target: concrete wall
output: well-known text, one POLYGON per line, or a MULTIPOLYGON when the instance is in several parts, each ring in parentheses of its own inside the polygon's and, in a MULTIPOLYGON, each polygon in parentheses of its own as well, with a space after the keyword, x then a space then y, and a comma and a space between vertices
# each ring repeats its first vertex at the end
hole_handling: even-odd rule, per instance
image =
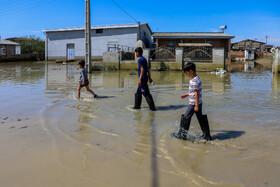
POLYGON ((146 59, 149 64, 150 59, 149 61, 150 57, 150 49, 144 49, 143 53, 143 57, 146 58, 146 59))
POLYGON ((106 63, 119 63, 120 59, 120 53, 116 52, 104 52, 103 55, 103 62, 106 63))
POLYGON ((176 48, 176 53, 175 51, 176 57, 176 64, 179 68, 181 66, 182 69, 183 67, 183 48, 176 48))
POLYGON ((224 52, 225 54, 224 49, 225 48, 213 48, 213 54, 212 52, 213 58, 213 60, 212 60, 214 64, 224 64, 224 59, 225 61, 224 52))
POLYGON ((272 67, 273 73, 277 74, 278 72, 279 74, 280 66, 279 68, 280 64, 280 49, 275 49, 274 55, 273 58, 273 63, 272 67))

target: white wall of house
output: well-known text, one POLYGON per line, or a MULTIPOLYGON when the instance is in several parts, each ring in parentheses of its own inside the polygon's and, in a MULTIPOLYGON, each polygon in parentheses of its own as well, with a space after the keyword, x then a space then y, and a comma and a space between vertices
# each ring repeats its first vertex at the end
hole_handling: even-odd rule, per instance
MULTIPOLYGON (((69 55, 69 49, 67 52, 67 44, 74 44, 74 59, 80 59, 84 58, 85 52, 85 47, 84 30, 77 30, 75 31, 60 31, 50 32, 46 31, 46 56, 48 60, 67 58, 69 55)), ((135 27, 131 28, 117 28, 103 29, 103 33, 96 33, 95 29, 92 30, 92 56, 96 58, 101 58, 104 52, 108 51, 108 44, 111 43, 117 44, 121 46, 125 46, 133 48, 137 40, 138 32, 139 32, 138 28, 135 27)), ((141 25, 141 30, 143 37, 142 37, 150 46, 151 38, 151 33, 146 25, 141 25), (146 34, 143 33, 146 32, 146 34)), ((73 53, 71 50, 71 57, 73 53)))

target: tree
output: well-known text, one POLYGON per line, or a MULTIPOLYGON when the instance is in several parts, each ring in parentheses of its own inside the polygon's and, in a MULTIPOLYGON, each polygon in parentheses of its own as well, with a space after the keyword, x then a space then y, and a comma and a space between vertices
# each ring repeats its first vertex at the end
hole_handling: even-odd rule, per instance
POLYGON ((24 54, 41 53, 45 53, 45 41, 40 38, 33 35, 29 36, 25 36, 21 39, 14 41, 21 44, 21 53, 24 54))

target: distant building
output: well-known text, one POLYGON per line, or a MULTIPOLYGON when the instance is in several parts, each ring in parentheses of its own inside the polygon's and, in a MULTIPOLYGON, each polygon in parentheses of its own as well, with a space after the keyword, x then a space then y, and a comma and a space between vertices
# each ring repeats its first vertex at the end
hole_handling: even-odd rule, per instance
POLYGON ((232 50, 237 51, 254 50, 256 52, 264 52, 265 48, 265 43, 263 42, 258 41, 254 40, 246 39, 248 40, 243 40, 239 42, 233 43, 231 45, 232 50))
MULTIPOLYGON (((102 58, 104 52, 111 51, 132 51, 140 35, 139 31, 141 30, 141 39, 145 44, 148 49, 151 44, 151 38, 152 32, 148 24, 144 22, 139 29, 139 24, 130 24, 114 25, 92 26, 92 58, 102 58)), ((85 55, 85 31, 84 27, 73 27, 71 28, 65 28, 57 29, 43 30, 46 36, 46 41, 45 50, 46 60, 65 59, 83 59, 85 55)))
POLYGON ((20 44, 10 41, 6 40, 0 40, 0 55, 20 55, 21 53, 21 48, 20 44))
POLYGON ((221 32, 157 32, 153 34, 154 41, 156 45, 156 49, 165 48, 171 50, 177 48, 183 48, 183 59, 186 61, 215 61, 214 56, 216 56, 213 51, 214 49, 219 53, 218 55, 222 57, 222 61, 229 58, 228 52, 231 50, 231 39, 235 37, 221 32))
POLYGON ((265 52, 270 53, 271 53, 271 49, 275 46, 271 45, 264 45, 265 49, 265 52))

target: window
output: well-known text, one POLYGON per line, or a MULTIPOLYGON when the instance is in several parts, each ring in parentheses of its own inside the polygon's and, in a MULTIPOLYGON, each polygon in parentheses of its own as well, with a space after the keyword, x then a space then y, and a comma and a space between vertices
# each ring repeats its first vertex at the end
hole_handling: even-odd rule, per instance
POLYGON ((175 42, 173 41, 168 41, 168 46, 175 46, 175 42))
POLYGON ((96 32, 96 34, 103 34, 103 29, 97 29, 96 32))
POLYGON ((0 49, 0 55, 6 55, 6 46, 1 46, 0 49))
POLYGON ((144 32, 144 36, 146 36, 146 32, 144 32))

